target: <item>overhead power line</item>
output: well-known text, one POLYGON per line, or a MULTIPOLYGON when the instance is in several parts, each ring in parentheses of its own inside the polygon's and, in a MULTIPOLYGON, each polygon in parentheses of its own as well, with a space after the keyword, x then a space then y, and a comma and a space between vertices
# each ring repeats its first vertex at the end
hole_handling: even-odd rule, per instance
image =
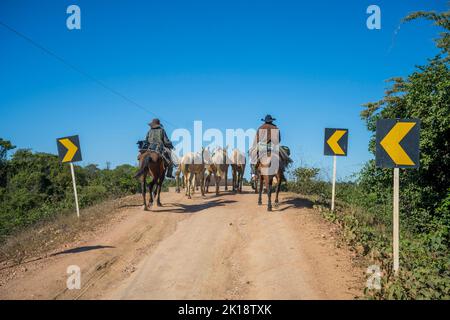
POLYGON ((130 104, 146 112, 151 114, 156 117, 160 118, 163 122, 173 127, 173 128, 177 128, 176 125, 160 117, 155 113, 149 110, 129 97, 115 89, 111 87, 104 82, 100 80, 78 67, 71 63, 67 60, 53 52, 39 43, 0 20, 0 25, 14 34, 22 38, 35 47, 39 49, 60 62, 74 71, 80 74, 104 88, 104 89, 121 98, 130 104))

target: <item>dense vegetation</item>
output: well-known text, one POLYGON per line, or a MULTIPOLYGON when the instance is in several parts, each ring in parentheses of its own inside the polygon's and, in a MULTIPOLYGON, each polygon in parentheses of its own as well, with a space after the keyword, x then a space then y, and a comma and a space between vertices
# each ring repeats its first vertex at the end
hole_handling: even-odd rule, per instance
MULTIPOLYGON (((448 51, 450 43, 450 13, 433 13, 419 12, 407 17, 405 21, 420 18, 430 19, 445 30, 437 40, 437 45, 442 51, 441 55, 431 59, 427 65, 417 67, 415 71, 405 79, 395 78, 390 80, 391 84, 383 99, 377 102, 366 104, 361 115, 369 131, 375 133, 377 120, 383 118, 417 118, 421 120, 421 132, 420 145, 421 153, 420 170, 401 170, 401 214, 401 271, 397 277, 392 272, 392 234, 392 169, 384 169, 376 168, 374 161, 369 161, 360 172, 355 183, 339 183, 337 197, 341 202, 340 210, 333 213, 327 211, 327 217, 342 225, 345 237, 350 244, 359 248, 360 253, 371 259, 373 263, 379 265, 384 272, 382 289, 378 291, 368 291, 367 295, 376 298, 415 299, 450 299, 450 259, 449 250, 450 210, 450 79, 448 51)), ((323 201, 330 198, 330 186, 317 179, 319 169, 309 168, 297 168, 292 174, 294 180, 288 184, 290 189, 301 193, 320 195, 323 201)), ((375 137, 369 142, 369 149, 373 154, 375 150, 375 137)))
MULTIPOLYGON (((0 138, 0 243, 8 235, 22 228, 41 220, 51 218, 58 214, 66 212, 73 212, 74 204, 74 199, 71 174, 68 165, 61 164, 57 156, 44 153, 34 153, 27 149, 18 150, 12 155, 11 159, 7 159, 7 152, 15 148, 10 142, 0 138)), ((75 166, 80 207, 85 207, 106 199, 134 193, 140 190, 139 184, 133 177, 137 169, 130 165, 121 165, 112 170, 106 169, 99 169, 97 165, 90 164, 84 167, 75 166)))

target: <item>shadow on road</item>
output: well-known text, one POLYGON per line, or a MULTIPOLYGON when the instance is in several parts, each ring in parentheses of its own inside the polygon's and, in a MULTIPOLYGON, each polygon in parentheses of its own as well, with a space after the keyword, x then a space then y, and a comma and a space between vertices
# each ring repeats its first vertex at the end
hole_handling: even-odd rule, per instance
POLYGON ((284 211, 293 208, 299 209, 304 208, 313 208, 313 202, 307 199, 301 198, 290 198, 280 203, 281 206, 287 205, 287 206, 275 211, 284 211))
POLYGON ((95 250, 106 249, 112 249, 116 247, 110 246, 106 246, 98 245, 96 246, 87 246, 75 248, 60 252, 52 254, 51 256, 56 256, 68 254, 73 254, 91 251, 95 250))
POLYGON ((233 203, 238 202, 234 200, 228 200, 216 199, 204 203, 196 204, 192 204, 170 203, 166 204, 161 208, 156 208, 155 212, 163 212, 184 213, 196 213, 210 208, 224 206, 233 203), (174 208, 169 208, 165 209, 164 207, 176 207, 174 208))

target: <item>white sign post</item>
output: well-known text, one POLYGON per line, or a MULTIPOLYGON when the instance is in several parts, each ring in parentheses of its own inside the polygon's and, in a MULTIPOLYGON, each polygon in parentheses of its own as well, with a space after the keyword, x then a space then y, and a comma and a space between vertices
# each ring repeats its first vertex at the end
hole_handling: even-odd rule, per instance
POLYGON ((75 200, 77 215, 78 218, 80 218, 79 206, 78 202, 78 198, 76 184, 75 173, 73 163, 70 163, 70 166, 72 178, 74 191, 75 200))
POLYGON ((399 168, 394 168, 394 174, 393 197, 393 258, 394 260, 393 265, 393 269, 396 275, 399 270, 399 168))
POLYGON ((335 200, 336 182, 336 173, 337 169, 336 167, 337 161, 337 157, 335 156, 333 156, 333 168, 332 193, 332 197, 331 210, 334 211, 335 209, 335 200))

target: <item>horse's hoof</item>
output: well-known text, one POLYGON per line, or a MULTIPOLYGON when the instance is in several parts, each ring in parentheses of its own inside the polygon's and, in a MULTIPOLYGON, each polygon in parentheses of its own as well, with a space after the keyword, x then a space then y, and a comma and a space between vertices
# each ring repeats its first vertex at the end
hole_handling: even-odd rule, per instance
POLYGON ((276 209, 277 208, 279 207, 279 203, 275 203, 274 205, 276 209))
POLYGON ((159 203, 158 201, 157 206, 159 207, 163 207, 163 206, 160 201, 159 203))
POLYGON ((261 206, 262 206, 262 202, 258 202, 258 205, 261 206))
POLYGON ((147 206, 146 208, 145 206, 144 211, 150 211, 147 206))
POLYGON ((272 207, 270 205, 267 209, 268 212, 271 212, 272 211, 272 207))

